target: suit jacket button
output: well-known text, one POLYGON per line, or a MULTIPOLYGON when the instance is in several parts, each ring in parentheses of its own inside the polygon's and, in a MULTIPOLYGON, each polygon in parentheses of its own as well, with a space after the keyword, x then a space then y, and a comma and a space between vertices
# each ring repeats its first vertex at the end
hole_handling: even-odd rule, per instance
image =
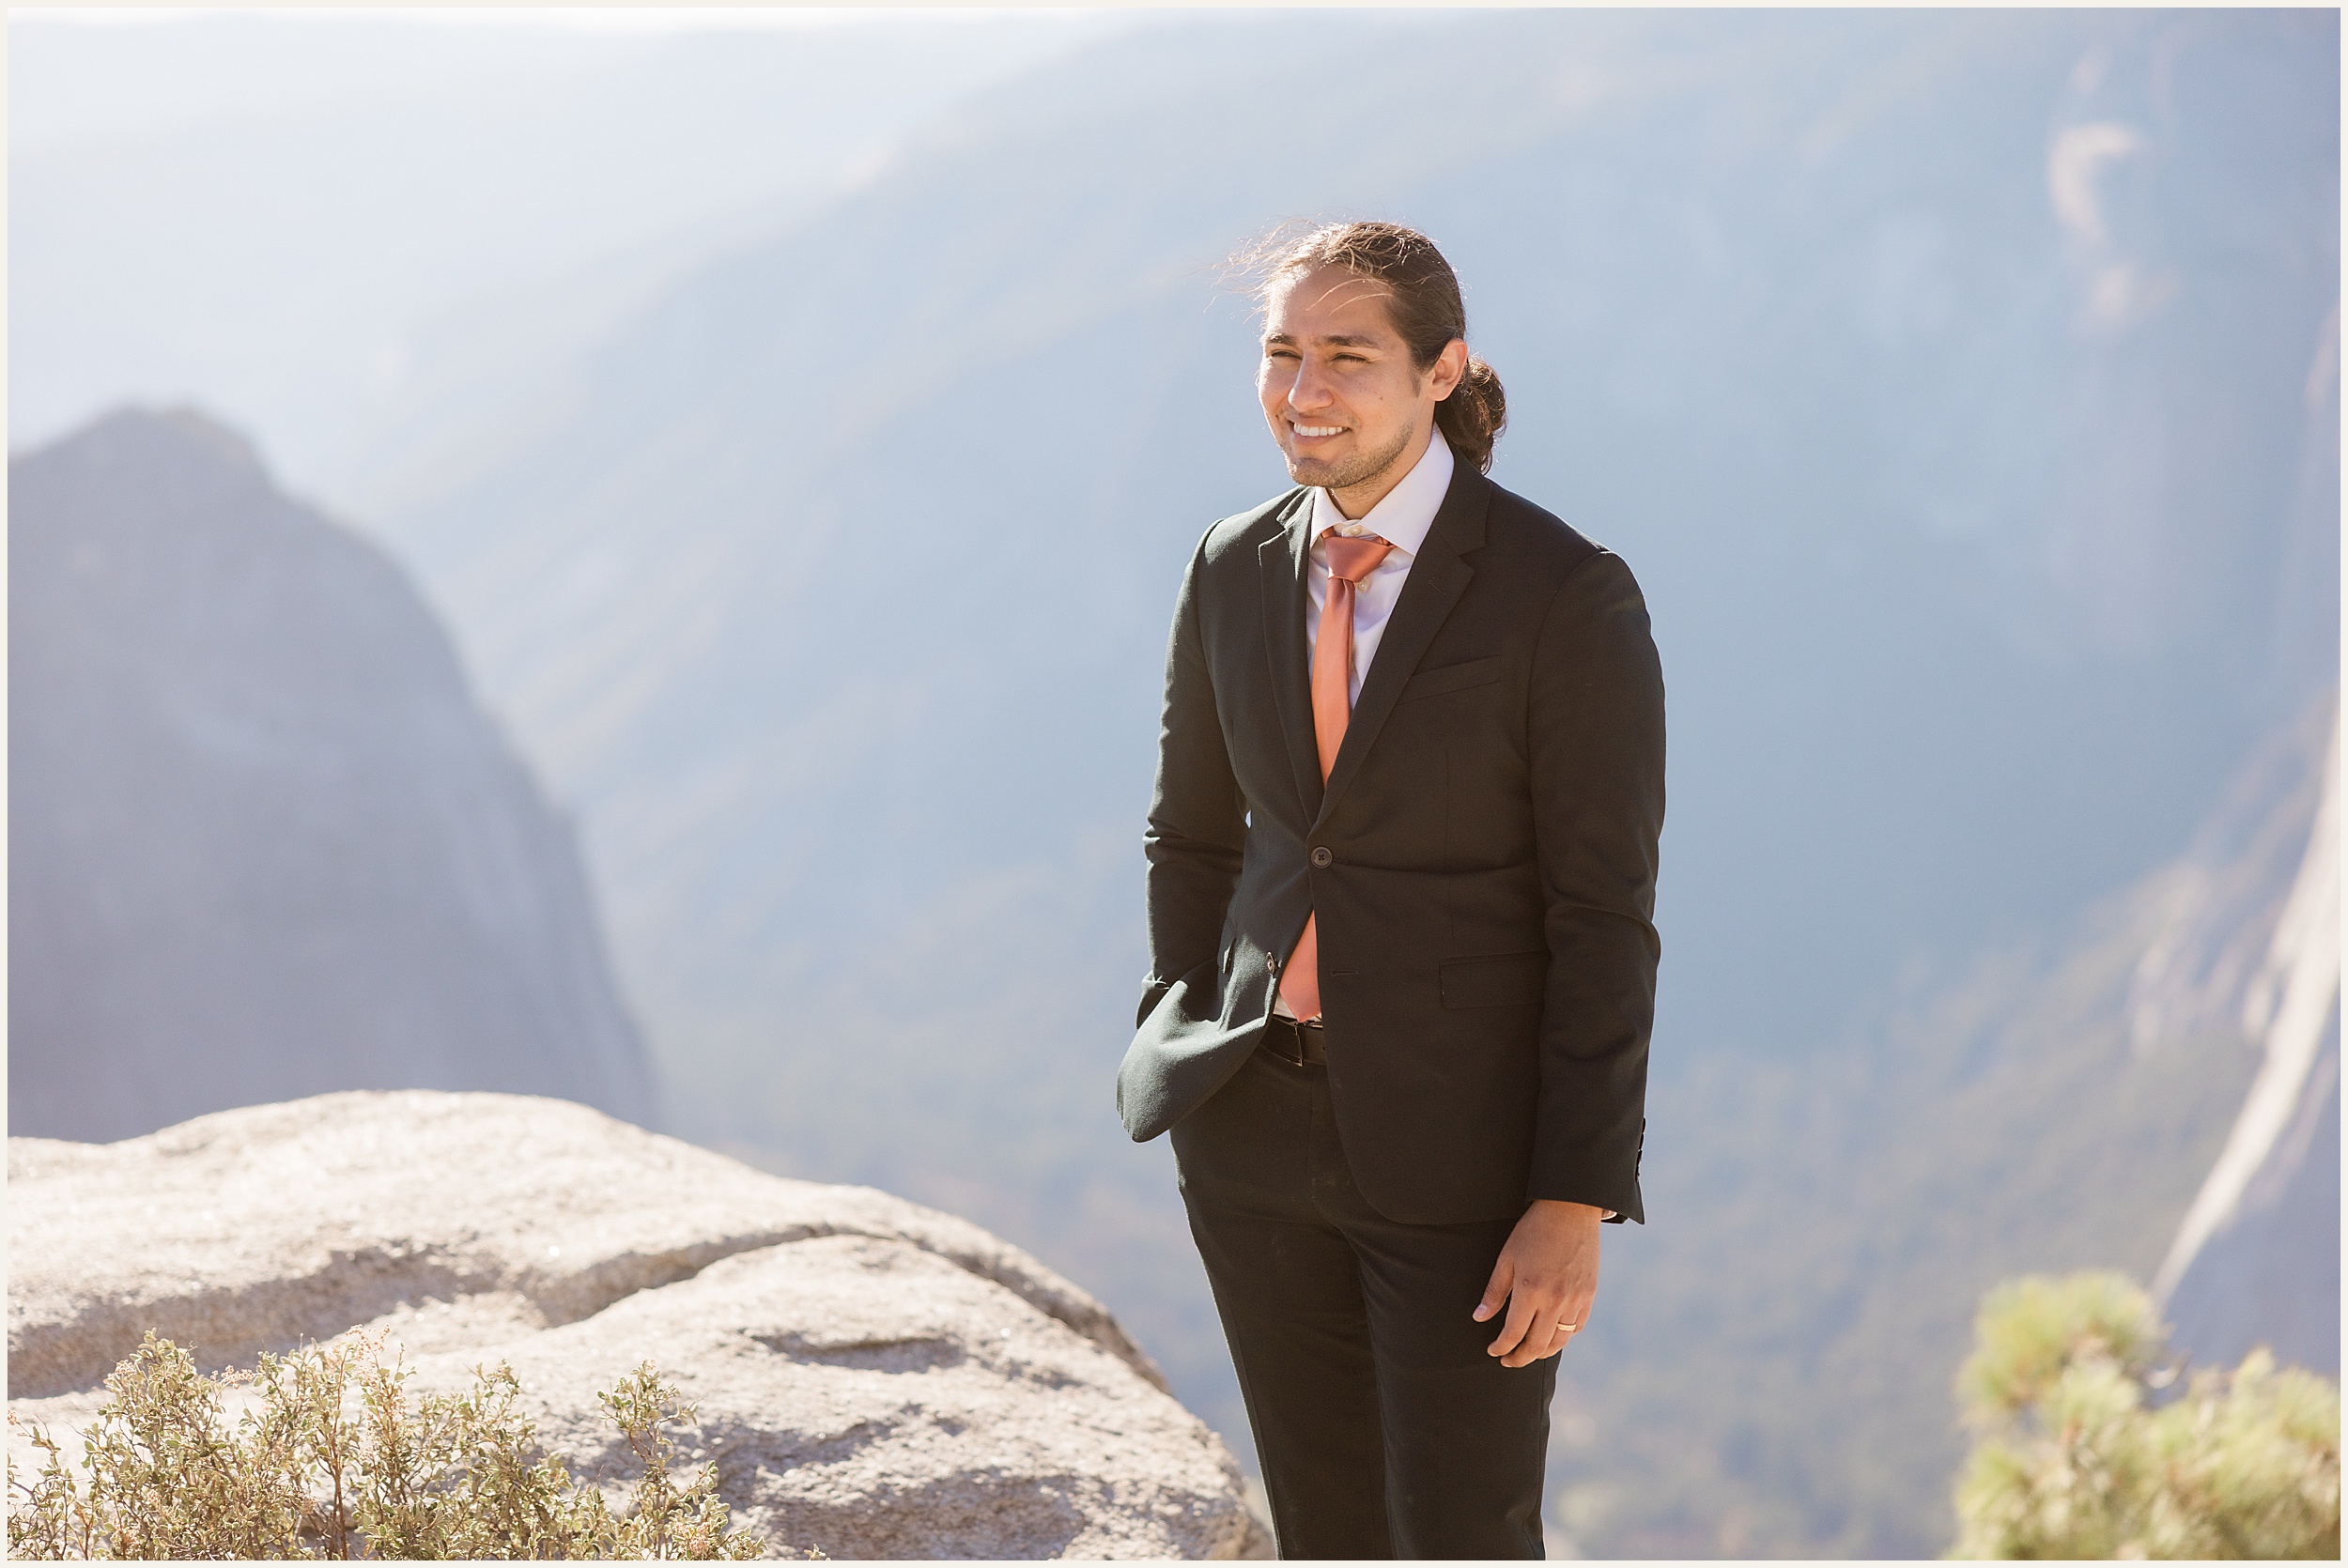
POLYGON ((1334 862, 1334 853, 1327 846, 1317 846, 1312 849, 1310 855, 1311 864, 1317 869, 1325 869, 1334 862))

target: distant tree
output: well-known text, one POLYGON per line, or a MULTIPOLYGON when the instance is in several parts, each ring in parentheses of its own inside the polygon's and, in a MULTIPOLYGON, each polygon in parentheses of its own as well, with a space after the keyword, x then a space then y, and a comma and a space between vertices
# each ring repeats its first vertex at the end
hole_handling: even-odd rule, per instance
POLYGON ((669 1472, 673 1446, 663 1429, 694 1415, 648 1361, 599 1398, 643 1469, 629 1498, 616 1512, 594 1485, 575 1484, 560 1460, 538 1453, 532 1423, 511 1407, 520 1386, 508 1366, 480 1372, 467 1393, 409 1398, 404 1366, 382 1361, 380 1337, 350 1338, 261 1360, 255 1373, 205 1376, 183 1350, 153 1334, 105 1380, 108 1396, 85 1438, 85 1483, 76 1483, 50 1435, 36 1424, 27 1435, 48 1458, 29 1483, 8 1464, 8 1551, 16 1558, 739 1559, 759 1556, 768 1544, 749 1530, 731 1529, 713 1464, 680 1487, 669 1472), (224 1417, 224 1391, 249 1383, 260 1398, 231 1428, 224 1417))
POLYGON ((2335 1383, 2297 1368, 2278 1368, 2262 1348, 2232 1370, 2198 1371, 2176 1397, 2155 1404, 2182 1374, 2150 1299, 2124 1275, 2100 1272, 2013 1281, 1989 1292, 1975 1317, 1976 1347, 1956 1379, 1957 1397, 1979 1438, 1955 1487, 1959 1537, 1949 1556, 1978 1559, 2339 1559, 2340 1545, 2340 1401, 2335 1383))

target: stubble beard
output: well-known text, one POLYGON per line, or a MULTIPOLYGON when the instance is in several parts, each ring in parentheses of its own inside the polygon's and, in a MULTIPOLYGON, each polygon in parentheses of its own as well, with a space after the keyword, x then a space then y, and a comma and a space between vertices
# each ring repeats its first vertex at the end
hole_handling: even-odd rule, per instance
POLYGON ((1292 482, 1335 491, 1349 488, 1374 480, 1398 462, 1409 445, 1413 432, 1407 425, 1389 447, 1383 451, 1362 454, 1348 462, 1330 462, 1303 458, 1288 453, 1288 465, 1292 482))

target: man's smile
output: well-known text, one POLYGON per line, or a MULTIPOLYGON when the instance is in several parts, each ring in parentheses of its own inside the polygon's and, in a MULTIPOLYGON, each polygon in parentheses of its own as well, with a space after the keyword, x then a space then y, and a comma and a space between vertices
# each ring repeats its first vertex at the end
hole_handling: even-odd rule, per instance
POLYGON ((1300 438, 1319 438, 1342 434, 1345 427, 1338 425, 1309 425, 1290 421, 1291 432, 1300 438))

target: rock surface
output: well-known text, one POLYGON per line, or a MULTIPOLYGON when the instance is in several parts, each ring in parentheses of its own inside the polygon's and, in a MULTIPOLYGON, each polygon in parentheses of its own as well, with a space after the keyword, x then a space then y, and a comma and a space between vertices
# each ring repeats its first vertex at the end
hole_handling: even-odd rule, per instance
POLYGON ((349 1092, 215 1114, 118 1145, 92 1145, 26 1138, 9 1140, 9 1396, 13 1412, 68 1428, 96 1406, 95 1387, 150 1327, 215 1369, 363 1326, 385 1330, 407 1350, 419 1390, 462 1387, 477 1363, 511 1362, 545 1439, 579 1472, 612 1483, 629 1468, 593 1395, 648 1357, 701 1407, 683 1456, 715 1462, 736 1516, 791 1549, 814 1545, 834 1558, 1230 1557, 1265 1555, 1234 1461, 1218 1437, 1171 1399, 1154 1367, 1096 1301, 1024 1253, 971 1224, 872 1190, 789 1181, 566 1102, 502 1094, 349 1092))

